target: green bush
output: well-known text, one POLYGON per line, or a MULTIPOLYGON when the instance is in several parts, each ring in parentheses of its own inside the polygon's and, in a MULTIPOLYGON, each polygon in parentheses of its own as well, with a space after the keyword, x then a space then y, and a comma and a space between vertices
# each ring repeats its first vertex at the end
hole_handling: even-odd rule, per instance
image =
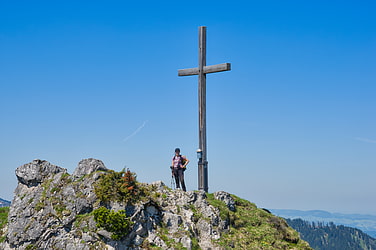
POLYGON ((104 207, 101 207, 93 211, 94 217, 94 219, 97 223, 97 227, 101 227, 108 231, 113 233, 111 237, 115 240, 119 240, 127 235, 133 223, 127 218, 124 210, 117 212, 111 211, 104 207))
POLYGON ((130 171, 130 170, 118 172, 111 170, 106 173, 101 176, 101 177, 94 186, 94 190, 97 196, 102 202, 115 201, 120 201, 129 202, 137 200, 143 192, 143 191, 139 186, 136 180, 136 174, 130 171))

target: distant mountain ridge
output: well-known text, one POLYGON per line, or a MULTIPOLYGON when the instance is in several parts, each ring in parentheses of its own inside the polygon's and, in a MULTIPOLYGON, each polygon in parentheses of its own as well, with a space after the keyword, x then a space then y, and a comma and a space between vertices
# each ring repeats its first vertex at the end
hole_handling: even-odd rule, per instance
POLYGON ((3 199, 1 197, 0 200, 0 207, 9 207, 11 204, 11 202, 3 199))
POLYGON ((349 250, 369 250, 376 249, 376 240, 367 234, 358 229, 341 225, 335 225, 334 223, 308 222, 301 219, 286 219, 287 223, 292 227, 299 232, 301 237, 308 242, 312 248, 322 250, 330 250, 334 249, 349 250))
POLYGON ((353 214, 331 213, 326 211, 320 210, 314 210, 306 211, 287 209, 269 209, 272 213, 278 216, 288 219, 296 219, 300 218, 306 221, 315 222, 325 222, 327 223, 332 222, 338 225, 342 225, 356 228, 361 230, 369 235, 374 238, 376 238, 376 215, 353 214))

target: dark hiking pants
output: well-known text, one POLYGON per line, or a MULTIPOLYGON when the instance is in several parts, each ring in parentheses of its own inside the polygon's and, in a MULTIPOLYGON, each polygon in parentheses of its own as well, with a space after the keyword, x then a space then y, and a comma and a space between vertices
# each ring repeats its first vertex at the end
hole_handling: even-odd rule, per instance
POLYGON ((180 182, 183 190, 184 191, 186 191, 186 188, 184 178, 184 170, 180 168, 175 168, 173 169, 173 173, 175 180, 176 184, 176 188, 180 188, 180 182))

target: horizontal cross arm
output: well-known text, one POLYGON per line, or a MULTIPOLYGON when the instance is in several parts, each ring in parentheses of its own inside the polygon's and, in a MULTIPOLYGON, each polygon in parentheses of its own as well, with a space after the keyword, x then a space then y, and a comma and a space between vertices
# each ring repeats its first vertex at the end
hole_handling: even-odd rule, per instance
POLYGON ((208 66, 204 66, 204 71, 205 75, 207 73, 212 73, 226 71, 230 71, 231 69, 231 63, 222 63, 224 64, 219 64, 208 66))
MULTIPOLYGON (((226 71, 232 70, 231 69, 231 64, 229 63, 224 63, 220 64, 212 65, 208 66, 204 66, 203 71, 204 74, 211 73, 226 71)), ((178 70, 178 76, 185 76, 198 75, 199 73, 199 71, 197 67, 195 68, 182 69, 178 70)))
POLYGON ((198 75, 198 69, 196 66, 196 68, 180 69, 178 71, 178 76, 185 76, 198 75))

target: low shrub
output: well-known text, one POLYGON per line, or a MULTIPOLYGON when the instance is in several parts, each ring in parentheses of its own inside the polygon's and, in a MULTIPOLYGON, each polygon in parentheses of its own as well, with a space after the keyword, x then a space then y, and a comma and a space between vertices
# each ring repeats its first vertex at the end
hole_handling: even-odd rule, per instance
POLYGON ((136 179, 136 174, 132 172, 128 169, 127 171, 123 170, 118 172, 111 170, 101 176, 94 186, 94 190, 98 198, 103 202, 114 201, 127 202, 131 202, 136 200, 143 194, 143 190, 138 183, 136 179))
POLYGON ((104 207, 101 207, 93 211, 94 217, 94 219, 97 223, 97 227, 101 227, 108 231, 113 233, 111 237, 115 240, 119 240, 127 235, 133 223, 127 217, 124 210, 117 212, 112 211, 104 207))

